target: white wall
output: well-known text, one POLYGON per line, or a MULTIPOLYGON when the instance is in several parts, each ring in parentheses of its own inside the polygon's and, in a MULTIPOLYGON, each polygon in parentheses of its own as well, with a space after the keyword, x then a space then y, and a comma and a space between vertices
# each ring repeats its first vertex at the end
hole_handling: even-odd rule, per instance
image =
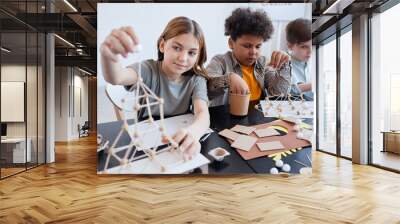
POLYGON ((75 70, 74 79, 74 87, 75 85, 74 92, 73 91, 74 96, 72 96, 74 100, 74 108, 75 112, 73 113, 72 126, 71 135, 72 133, 73 138, 77 138, 79 137, 78 128, 77 130, 78 124, 81 126, 83 125, 85 121, 88 121, 88 77, 86 76, 80 76, 84 73, 81 73, 77 70, 75 70), (80 93, 78 92, 80 89, 80 93), (78 74, 76 73, 79 72, 78 74))
MULTIPOLYGON (((11 64, 6 65, 2 65, 1 69, 2 81, 11 81, 26 82, 25 77, 27 71, 28 77, 29 79, 31 74, 36 74, 36 66, 29 66, 25 67, 25 65, 11 64)), ((27 106, 32 106, 28 111, 27 115, 27 119, 29 123, 28 126, 28 135, 34 132, 31 130, 36 130, 36 121, 37 119, 36 114, 35 108, 37 107, 36 98, 36 80, 29 80, 29 87, 33 88, 27 88, 27 106)), ((7 135, 10 137, 25 137, 25 126, 26 122, 7 122, 8 125, 7 130, 7 135)), ((10 108, 1 108, 1 110, 7 110, 10 108)))
POLYGON ((78 124, 83 125, 84 122, 88 120, 88 78, 84 76, 80 71, 75 68, 69 67, 56 67, 55 72, 55 110, 55 141, 69 141, 78 138, 78 124), (79 109, 76 105, 82 105, 82 114, 79 113, 79 109), (76 97, 80 95, 78 92, 79 88, 81 97, 76 97))
POLYGON ((62 97, 66 94, 68 94, 68 74, 68 67, 56 67, 55 70, 55 122, 56 126, 55 131, 55 141, 66 141, 68 138, 68 132, 67 127, 68 129, 67 121, 66 117, 68 117, 68 108, 67 110, 68 104, 64 101, 68 101, 68 97, 62 97))
MULTIPOLYGON (((7 65, 2 65, 1 68, 1 80, 4 81, 18 81, 25 82, 25 76, 26 72, 25 69, 31 70, 33 68, 29 67, 29 65, 27 69, 24 64, 24 66, 16 64, 11 64, 7 65)), ((25 122, 7 122, 7 136, 10 137, 25 137, 25 122)), ((7 108, 1 108, 1 110, 7 110, 7 108)))
MULTIPOLYGON (((206 42, 208 59, 207 64, 214 55, 224 53, 228 50, 227 42, 227 38, 224 34, 224 22, 234 9, 241 7, 263 8, 272 19, 275 29, 274 33, 270 41, 263 45, 263 54, 269 57, 272 51, 278 49, 284 49, 285 44, 283 31, 287 23, 291 20, 301 17, 311 19, 311 4, 290 4, 246 3, 189 3, 185 4, 181 3, 148 3, 142 4, 98 3, 98 24, 97 28, 98 32, 97 45, 99 46, 112 29, 124 26, 132 26, 138 35, 144 50, 138 55, 130 55, 125 59, 120 58, 123 65, 127 65, 142 59, 157 58, 156 41, 169 20, 178 16, 186 16, 198 22, 202 28, 205 36, 206 42)), ((112 106, 105 95, 104 90, 105 82, 103 78, 100 63, 100 53, 98 53, 97 63, 98 77, 98 123, 108 122, 116 119, 112 106)))
MULTIPOLYGON (((27 66, 19 64, 3 64, 1 67, 1 81, 12 81, 25 82, 26 88, 26 106, 21 107, 23 114, 25 109, 27 118, 24 122, 7 122, 7 137, 11 138, 16 137, 18 138, 27 136, 30 140, 33 161, 36 161, 36 153, 39 153, 39 162, 43 164, 44 156, 44 135, 44 117, 43 113, 44 105, 44 92, 42 79, 44 75, 42 77, 42 68, 39 66, 27 66)), ((2 111, 12 112, 6 110, 13 110, 10 108, 1 108, 2 111)), ((2 96, 3 98, 8 96, 2 96)))

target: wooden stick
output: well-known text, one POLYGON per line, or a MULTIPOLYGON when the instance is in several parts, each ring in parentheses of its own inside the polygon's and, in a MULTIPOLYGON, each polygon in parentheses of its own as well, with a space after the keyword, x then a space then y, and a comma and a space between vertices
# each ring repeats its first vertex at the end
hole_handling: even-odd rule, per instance
POLYGON ((305 167, 307 167, 309 166, 297 160, 295 160, 293 161, 305 167))

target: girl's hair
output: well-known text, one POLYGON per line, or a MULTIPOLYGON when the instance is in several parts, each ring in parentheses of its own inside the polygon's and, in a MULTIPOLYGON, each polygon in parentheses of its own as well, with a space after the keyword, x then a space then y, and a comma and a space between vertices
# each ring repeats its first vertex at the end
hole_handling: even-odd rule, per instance
POLYGON ((195 73, 196 74, 204 77, 208 79, 207 73, 203 65, 207 59, 206 47, 205 40, 203 33, 198 23, 186 17, 176 17, 169 22, 160 36, 157 42, 158 60, 161 61, 164 59, 164 54, 160 51, 159 47, 162 40, 167 41, 167 40, 182 34, 193 34, 196 39, 198 40, 199 44, 199 54, 197 59, 192 69, 184 73, 183 75, 187 75, 195 73))

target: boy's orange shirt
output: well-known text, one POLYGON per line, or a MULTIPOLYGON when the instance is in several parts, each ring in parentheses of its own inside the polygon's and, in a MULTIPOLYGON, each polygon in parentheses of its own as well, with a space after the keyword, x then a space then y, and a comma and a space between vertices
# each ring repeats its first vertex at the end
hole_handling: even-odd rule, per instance
POLYGON ((261 89, 254 75, 254 65, 252 66, 247 66, 241 65, 242 75, 243 73, 243 78, 247 84, 249 88, 251 96, 250 95, 250 99, 251 101, 255 100, 259 100, 261 96, 261 89))

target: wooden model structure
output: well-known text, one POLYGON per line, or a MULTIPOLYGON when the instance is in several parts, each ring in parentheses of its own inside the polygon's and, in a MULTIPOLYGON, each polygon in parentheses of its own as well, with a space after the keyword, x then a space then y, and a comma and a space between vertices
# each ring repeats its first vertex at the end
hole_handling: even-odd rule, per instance
POLYGON ((261 109, 265 117, 284 117, 305 118, 312 118, 314 113, 313 110, 313 102, 306 102, 304 98, 302 93, 299 95, 292 95, 289 93, 285 94, 274 96, 267 96, 264 101, 260 101, 261 109))
POLYGON ((141 67, 139 64, 138 80, 130 89, 128 93, 121 100, 122 110, 121 117, 123 122, 120 130, 117 136, 110 146, 108 141, 102 144, 100 143, 103 141, 101 136, 98 137, 99 150, 105 150, 107 156, 104 168, 103 173, 107 174, 109 170, 111 158, 116 159, 119 163, 119 167, 122 169, 133 165, 134 162, 147 157, 150 161, 157 164, 160 168, 159 173, 164 173, 169 166, 174 166, 180 164, 185 161, 183 154, 178 144, 171 137, 167 132, 164 123, 164 111, 163 109, 164 103, 163 99, 158 97, 152 90, 143 83, 143 79, 141 77, 141 67), (162 162, 158 157, 159 154, 168 151, 178 156, 178 163, 168 164, 162 162), (157 141, 144 143, 142 137, 147 134, 157 137, 161 137, 163 141, 168 142, 166 147, 158 150, 158 146, 157 141), (129 144, 118 147, 116 146, 124 133, 127 133, 129 137, 129 144), (154 120, 152 112, 152 107, 158 107, 160 120, 156 121, 154 120), (139 112, 144 112, 142 110, 146 110, 148 117, 146 120, 139 122, 139 112), (127 112, 133 112, 133 124, 128 124, 127 112), (127 109, 126 102, 133 100, 132 108, 127 109), (143 123, 147 127, 144 131, 142 127, 139 131, 139 126, 143 127, 143 123), (141 155, 136 155, 142 151, 141 155), (134 92, 133 97, 130 93, 134 92))
POLYGON ((279 117, 308 118, 312 118, 314 113, 313 110, 313 102, 306 102, 302 93, 295 95, 290 94, 291 88, 293 84, 291 79, 292 69, 291 62, 284 64, 281 69, 276 69, 270 66, 266 66, 266 76, 278 76, 285 77, 289 76, 289 87, 284 93, 282 89, 279 93, 271 93, 271 95, 266 96, 265 99, 260 101, 260 109, 257 105, 256 109, 260 110, 264 115, 266 117, 279 117))

